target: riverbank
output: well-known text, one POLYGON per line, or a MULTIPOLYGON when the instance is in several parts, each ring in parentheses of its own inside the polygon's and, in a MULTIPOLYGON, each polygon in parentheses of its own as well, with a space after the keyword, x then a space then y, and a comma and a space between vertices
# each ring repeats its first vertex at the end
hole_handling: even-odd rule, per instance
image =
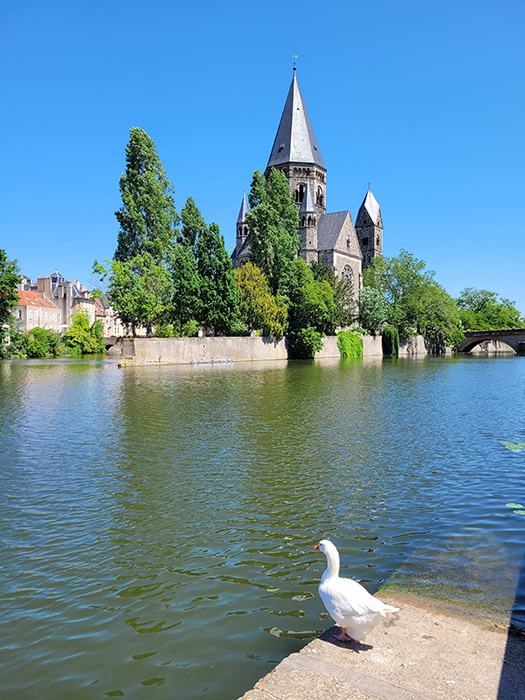
POLYGON ((323 700, 332 697, 360 700, 523 700, 525 696, 523 673, 525 654, 525 636, 509 631, 508 626, 486 620, 462 616, 422 600, 396 594, 396 598, 381 596, 382 600, 402 609, 388 624, 379 626, 361 643, 353 641, 344 645, 333 637, 334 628, 328 630, 297 653, 290 655, 243 696, 241 700, 323 700))
MULTIPOLYGON (((111 354, 119 360, 121 366, 134 365, 173 364, 227 363, 253 361, 288 360, 288 350, 285 337, 278 341, 272 338, 256 337, 211 337, 189 338, 141 338, 121 338, 114 347, 111 354)), ((426 355, 430 353, 423 337, 417 336, 400 343, 399 356, 426 355)), ((363 336, 363 357, 383 356, 381 336, 363 336)), ((336 335, 323 338, 323 349, 315 354, 316 359, 333 358, 340 358, 336 335)))

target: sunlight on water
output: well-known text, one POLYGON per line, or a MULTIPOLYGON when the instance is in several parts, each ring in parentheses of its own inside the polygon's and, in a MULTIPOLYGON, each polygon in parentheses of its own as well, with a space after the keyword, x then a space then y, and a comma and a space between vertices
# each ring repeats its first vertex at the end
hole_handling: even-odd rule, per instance
POLYGON ((440 600, 473 613, 525 623, 525 586, 523 568, 525 481, 525 359, 457 358, 392 361, 285 363, 119 369, 111 363, 0 362, 0 512, 2 615, 0 625, 3 692, 10 698, 195 697, 236 698, 283 658, 330 625, 316 591, 325 563, 312 546, 329 535, 340 548, 344 574, 354 576, 373 592, 383 585, 440 600))

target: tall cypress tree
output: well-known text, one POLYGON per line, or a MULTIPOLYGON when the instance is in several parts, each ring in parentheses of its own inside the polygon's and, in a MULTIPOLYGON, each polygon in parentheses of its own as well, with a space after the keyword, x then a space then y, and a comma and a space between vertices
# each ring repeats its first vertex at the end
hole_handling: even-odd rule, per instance
POLYGON ((139 128, 133 127, 130 131, 130 136, 126 151, 126 172, 120 177, 120 187, 122 206, 115 214, 120 225, 115 260, 125 262, 145 253, 149 253, 157 264, 162 261, 167 248, 175 237, 178 218, 175 208, 172 186, 164 170, 153 141, 146 132, 139 128))
POLYGON ((254 172, 249 198, 251 211, 245 219, 250 231, 250 260, 262 270, 268 279, 272 293, 285 292, 290 282, 290 276, 294 274, 293 262, 297 257, 299 249, 299 240, 298 229, 299 219, 298 208, 290 194, 289 184, 285 175, 272 167, 267 179, 259 170, 254 172))
POLYGON ((201 320, 203 325, 213 330, 215 334, 222 335, 238 334, 244 328, 239 319, 239 297, 236 287, 236 281, 230 257, 226 250, 223 237, 220 233, 218 225, 213 223, 201 230, 196 241, 197 265, 200 281, 201 320))

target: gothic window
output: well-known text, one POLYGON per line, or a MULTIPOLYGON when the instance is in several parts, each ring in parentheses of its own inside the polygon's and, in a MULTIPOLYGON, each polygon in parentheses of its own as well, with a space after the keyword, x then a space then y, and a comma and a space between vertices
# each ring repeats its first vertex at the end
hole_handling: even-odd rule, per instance
POLYGON ((346 245, 347 245, 347 249, 349 249, 351 245, 351 243, 350 238, 347 238, 346 245))
POLYGON ((312 218, 310 215, 308 218, 308 226, 311 226, 312 222, 312 218))
POLYGON ((299 186, 298 193, 298 202, 301 203, 302 203, 305 192, 305 186, 302 182, 299 186))
POLYGON ((376 238, 376 245, 379 246, 380 244, 380 238, 378 235, 376 238))
POLYGON ((307 169, 306 172, 307 177, 310 177, 310 169, 307 169))
POLYGON ((350 282, 350 284, 353 280, 353 272, 351 267, 348 264, 343 267, 342 274, 342 279, 346 282, 350 282))
POLYGON ((322 189, 319 187, 317 191, 316 205, 317 204, 323 207, 323 196, 322 189))
POLYGON ((368 237, 363 237, 362 242, 363 246, 368 246, 369 242, 369 241, 368 237))
POLYGON ((246 237, 248 234, 248 228, 246 227, 244 227, 243 232, 243 233, 246 237))

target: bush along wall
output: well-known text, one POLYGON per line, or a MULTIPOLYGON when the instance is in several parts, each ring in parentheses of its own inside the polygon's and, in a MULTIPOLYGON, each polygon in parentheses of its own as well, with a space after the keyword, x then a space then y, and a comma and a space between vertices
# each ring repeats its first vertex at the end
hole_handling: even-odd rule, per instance
POLYGON ((388 356, 395 357, 399 357, 399 336, 398 331, 395 327, 389 326, 385 326, 382 330, 382 345, 383 355, 388 356))
POLYGON ((363 340, 358 334, 351 331, 340 331, 337 336, 337 345, 340 352, 341 358, 363 358, 363 340))

